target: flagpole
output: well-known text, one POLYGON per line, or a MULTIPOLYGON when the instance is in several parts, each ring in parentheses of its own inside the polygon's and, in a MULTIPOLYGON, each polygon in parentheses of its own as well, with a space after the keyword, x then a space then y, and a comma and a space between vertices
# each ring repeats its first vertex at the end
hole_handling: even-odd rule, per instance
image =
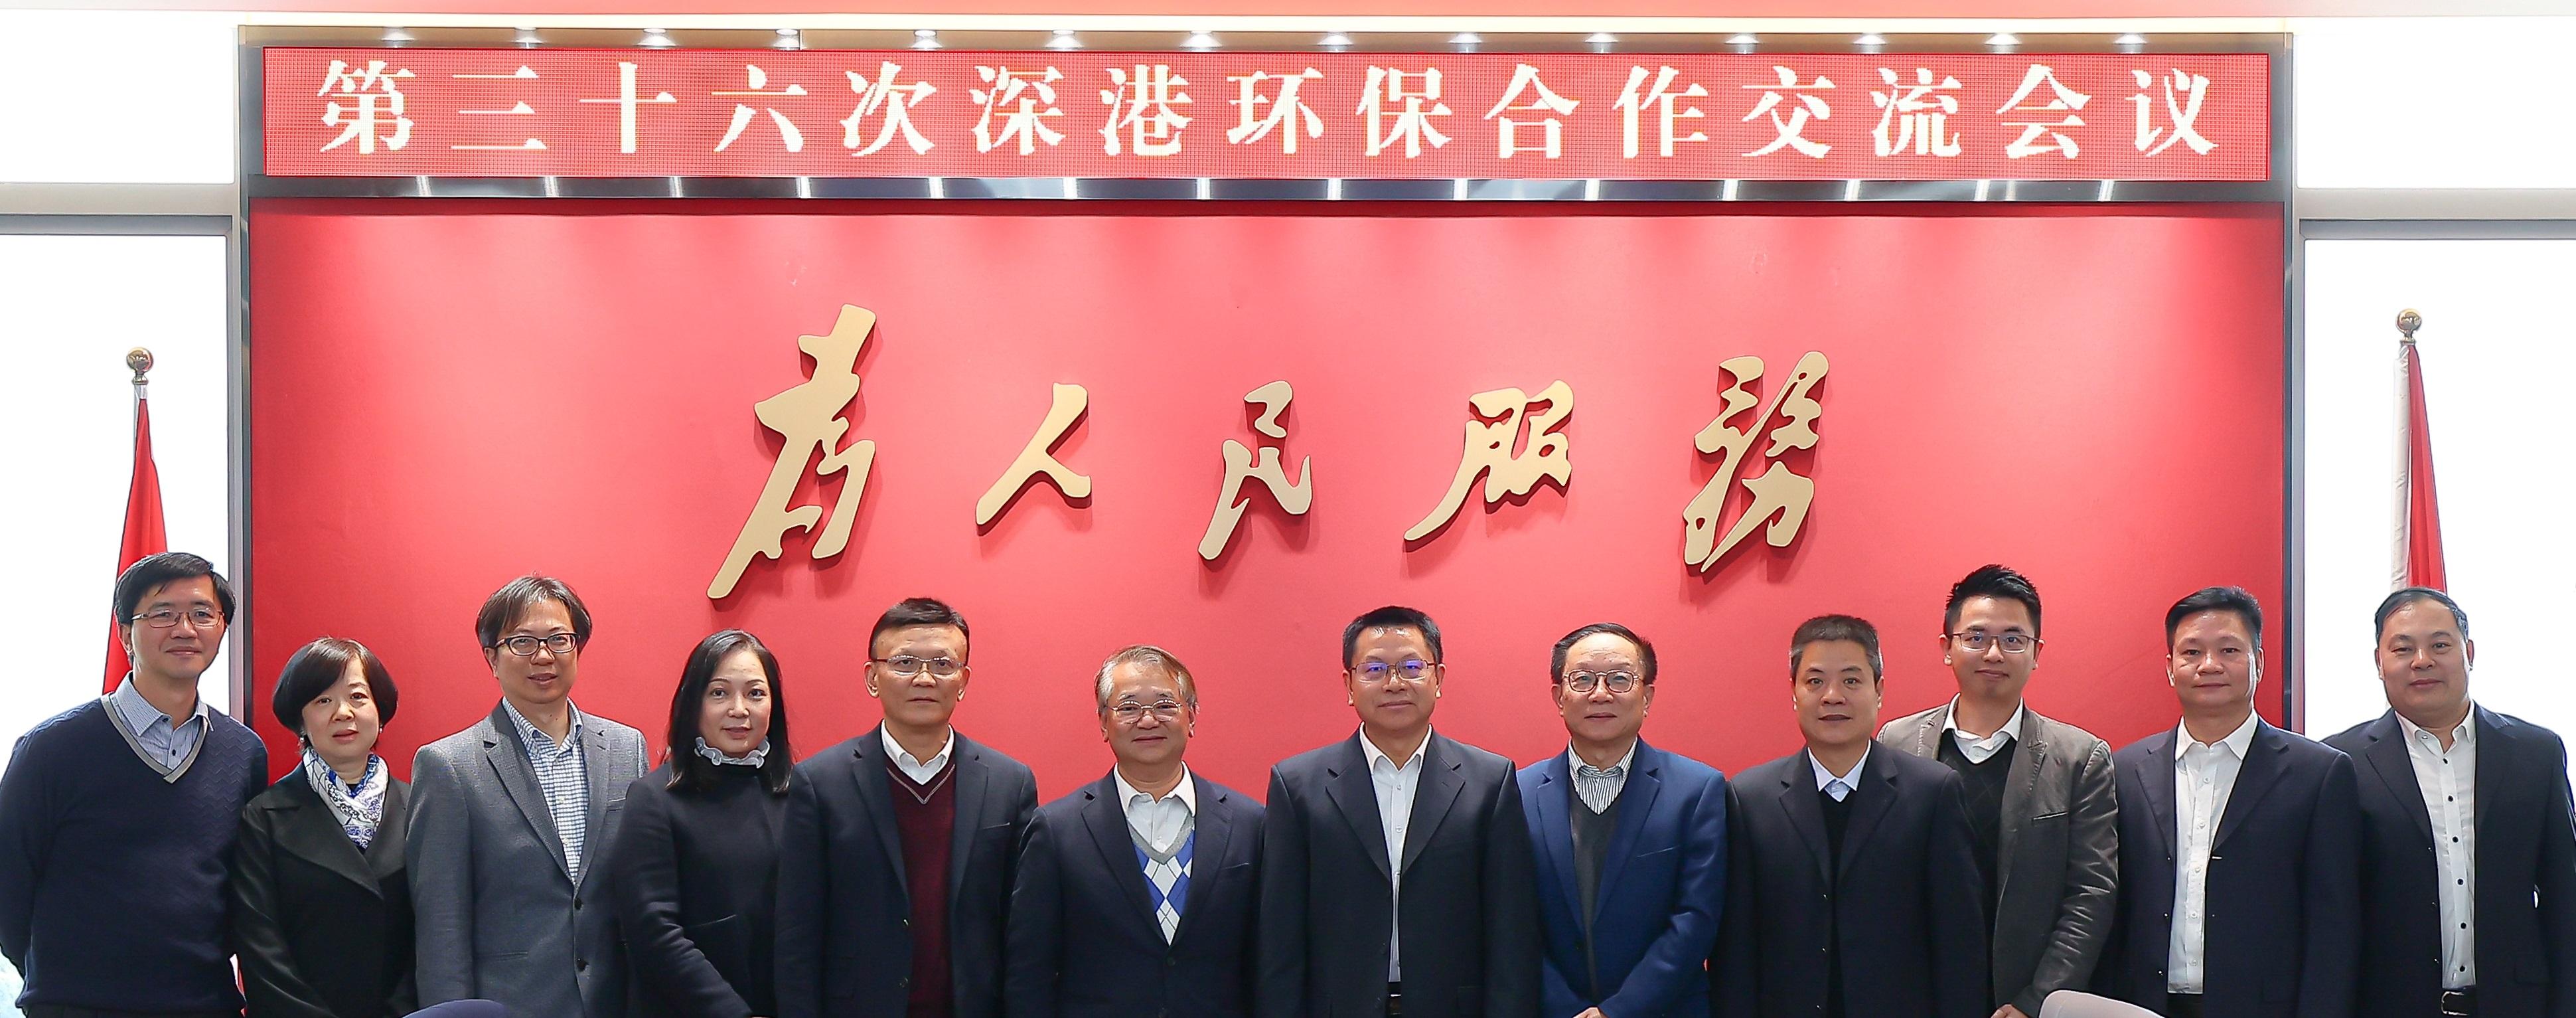
POLYGON ((148 381, 147 375, 154 365, 156 359, 147 348, 137 347, 128 351, 124 358, 124 363, 132 372, 131 383, 133 387, 134 399, 139 402, 145 398, 148 381))

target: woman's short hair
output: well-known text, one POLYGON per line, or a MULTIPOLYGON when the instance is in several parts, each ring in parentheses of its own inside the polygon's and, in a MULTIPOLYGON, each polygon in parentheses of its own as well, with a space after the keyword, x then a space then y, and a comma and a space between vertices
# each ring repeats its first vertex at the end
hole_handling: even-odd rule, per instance
POLYGON ((314 640, 295 651, 285 663, 274 691, 271 705, 275 716, 285 730, 303 735, 302 709, 343 680, 351 661, 359 661, 381 724, 389 724, 395 716, 399 700, 398 690, 381 660, 364 645, 353 640, 327 636, 314 640))

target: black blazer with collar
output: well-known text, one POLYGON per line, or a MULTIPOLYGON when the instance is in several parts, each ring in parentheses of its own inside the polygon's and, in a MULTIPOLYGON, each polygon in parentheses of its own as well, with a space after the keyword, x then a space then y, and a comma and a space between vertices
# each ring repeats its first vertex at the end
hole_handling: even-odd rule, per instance
MULTIPOLYGON (((2576 841, 2564 743, 2548 729, 2478 706, 2473 713, 2477 757, 2474 775, 2474 946, 2479 1009, 2485 1014, 2576 1018, 2576 841)), ((2393 711, 2325 740, 2354 758, 2360 774, 2362 914, 2370 935, 2363 940, 2358 1014, 2364 1018, 2436 1014, 2443 981, 2438 881, 2431 824, 2401 726, 2393 711)))
POLYGON ((1189 885, 1179 927, 1169 944, 1163 938, 1113 777, 1107 776, 1037 810, 1024 836, 1008 918, 1006 1011, 1015 1018, 1133 1018, 1158 1014, 1196 1018, 1244 1018, 1251 1014, 1263 807, 1247 796, 1193 774, 1197 812, 1189 885))
POLYGON ((1854 1018, 1987 1018, 1988 976, 1984 914, 1975 892, 1980 884, 1959 778, 1949 767, 1873 742, 1863 765, 1859 792, 1838 859, 1832 859, 1811 758, 1805 750, 1743 771, 1730 785, 1728 893, 1712 974, 1714 1010, 1722 1018, 1806 1018, 1823 1013, 1829 988, 1828 946, 1840 945, 1845 1014, 1854 1018))
POLYGON ((608 887, 629 954, 631 1018, 734 1018, 775 1014, 773 933, 776 896, 776 841, 788 799, 769 790, 759 767, 717 766, 711 788, 674 790, 669 787, 677 761, 674 757, 630 784, 625 819, 605 863, 613 873, 608 887))
POLYGON ((1261 952, 1258 1013, 1267 1018, 1383 1016, 1393 911, 1401 910, 1404 1013, 1414 1018, 1464 1016, 1531 1018, 1538 1013, 1541 952, 1532 849, 1511 760, 1435 733, 1429 735, 1401 856, 1402 898, 1395 904, 1388 849, 1369 768, 1357 736, 1283 761, 1272 770, 1263 829, 1260 912, 1261 952))
MULTIPOLYGON (((2204 1004, 2208 1018, 2346 1018, 2353 1014, 2362 934, 2359 887, 2360 827, 2354 764, 2342 751, 2259 721, 2215 835, 2205 888, 2204 1004)), ((2120 750, 2113 759, 2121 807, 2118 906, 2112 941, 2096 971, 2104 993, 2158 1010, 2166 1002, 2174 901, 2179 873, 2175 756, 2176 732, 2172 728, 2120 750)))
POLYGON ((362 853, 298 767, 247 803, 230 861, 231 929, 251 1018, 385 1018, 413 1011, 413 920, 405 853, 410 785, 389 778, 379 827, 362 853))
MULTIPOLYGON (((777 1018, 855 1018, 904 1014, 911 963, 908 881, 891 801, 886 754, 877 728, 802 762, 797 768, 780 837, 776 942, 777 1018)), ((995 1018, 1002 1013, 1003 951, 1007 907, 1020 837, 1037 804, 1035 779, 1029 767, 958 733, 953 750, 956 805, 948 883, 950 952, 956 1018, 995 1018)))

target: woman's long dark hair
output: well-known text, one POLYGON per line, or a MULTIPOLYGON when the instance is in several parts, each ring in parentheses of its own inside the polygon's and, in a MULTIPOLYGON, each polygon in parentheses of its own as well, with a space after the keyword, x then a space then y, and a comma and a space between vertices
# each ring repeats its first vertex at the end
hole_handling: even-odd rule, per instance
POLYGON ((703 638, 687 659, 673 700, 666 746, 666 759, 671 762, 672 776, 666 788, 679 792, 712 790, 717 784, 716 767, 694 751, 708 685, 725 659, 738 650, 750 650, 757 658, 768 682, 771 713, 767 738, 768 750, 758 774, 770 793, 781 796, 788 791, 794 763, 789 741, 788 717, 776 657, 756 636, 740 629, 727 629, 703 638))

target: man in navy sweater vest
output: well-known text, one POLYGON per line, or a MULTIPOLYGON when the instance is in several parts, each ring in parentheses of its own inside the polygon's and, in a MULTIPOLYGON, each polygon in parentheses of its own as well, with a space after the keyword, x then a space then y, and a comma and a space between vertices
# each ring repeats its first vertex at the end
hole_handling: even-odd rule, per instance
POLYGON ((236 605, 231 587, 202 556, 173 552, 143 558, 118 578, 114 596, 115 620, 133 669, 114 692, 49 719, 21 737, 0 785, 0 951, 25 977, 17 1003, 29 1018, 197 1018, 240 1015, 242 1006, 225 944, 226 863, 244 805, 268 782, 266 752, 252 731, 199 699, 197 682, 219 650, 236 605))

